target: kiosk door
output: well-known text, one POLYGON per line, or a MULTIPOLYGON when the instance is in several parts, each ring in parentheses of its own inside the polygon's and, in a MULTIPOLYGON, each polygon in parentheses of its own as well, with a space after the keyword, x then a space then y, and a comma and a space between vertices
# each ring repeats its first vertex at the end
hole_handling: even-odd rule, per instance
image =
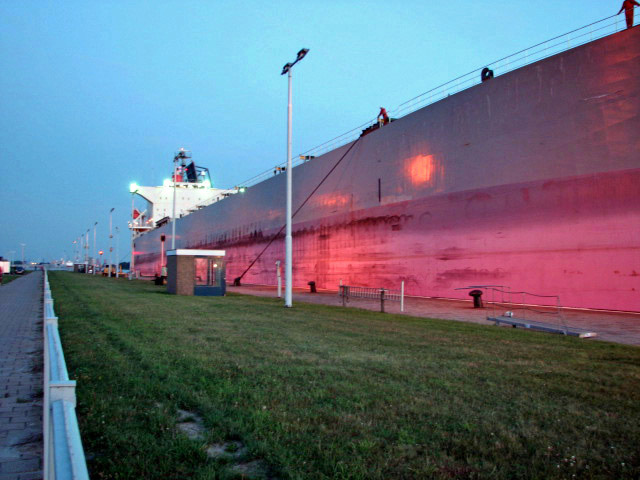
POLYGON ((196 256, 194 259, 194 272, 195 276, 194 287, 194 295, 205 296, 222 296, 226 294, 225 271, 225 267, 224 260, 219 257, 200 257, 196 256))

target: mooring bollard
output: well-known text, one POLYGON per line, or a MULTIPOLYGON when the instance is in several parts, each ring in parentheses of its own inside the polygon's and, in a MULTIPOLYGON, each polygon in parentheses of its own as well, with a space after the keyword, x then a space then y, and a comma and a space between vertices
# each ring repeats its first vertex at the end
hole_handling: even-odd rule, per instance
POLYGON ((473 302, 474 308, 483 308, 482 297, 481 299, 483 292, 480 290, 475 289, 477 290, 471 290, 468 294, 468 295, 473 297, 473 302))
POLYGON ((349 290, 349 286, 340 285, 340 290, 342 299, 342 303, 343 307, 346 307, 346 303, 348 302, 349 290))

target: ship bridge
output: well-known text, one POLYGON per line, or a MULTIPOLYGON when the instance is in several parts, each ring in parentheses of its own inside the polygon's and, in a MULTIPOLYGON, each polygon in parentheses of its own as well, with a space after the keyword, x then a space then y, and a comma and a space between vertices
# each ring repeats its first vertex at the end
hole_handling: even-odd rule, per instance
POLYGON ((134 182, 130 184, 130 192, 132 196, 132 216, 129 227, 135 235, 159 227, 173 219, 182 217, 236 193, 242 190, 239 186, 232 189, 221 189, 212 187, 209 172, 207 168, 197 166, 192 162, 186 166, 184 160, 190 158, 182 148, 174 160, 182 159, 181 165, 175 165, 171 178, 165 180, 161 186, 141 186, 134 182), (134 200, 136 195, 143 198, 146 202, 146 208, 140 211, 134 207, 134 200))

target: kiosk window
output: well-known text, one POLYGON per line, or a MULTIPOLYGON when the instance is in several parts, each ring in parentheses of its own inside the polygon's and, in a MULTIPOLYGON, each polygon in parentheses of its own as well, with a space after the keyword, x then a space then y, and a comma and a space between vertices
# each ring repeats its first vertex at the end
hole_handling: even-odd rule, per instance
POLYGON ((195 267, 195 284, 198 286, 217 286, 217 278, 216 272, 218 265, 215 259, 199 257, 194 257, 195 267))

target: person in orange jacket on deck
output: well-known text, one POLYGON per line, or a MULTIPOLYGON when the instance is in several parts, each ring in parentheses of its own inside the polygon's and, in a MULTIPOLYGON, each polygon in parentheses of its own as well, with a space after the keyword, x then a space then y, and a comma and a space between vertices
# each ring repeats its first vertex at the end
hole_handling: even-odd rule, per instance
POLYGON ((627 28, 632 28, 634 21, 634 6, 640 6, 640 4, 634 0, 624 0, 624 1, 620 10, 618 13, 619 15, 624 9, 625 15, 627 28))
POLYGON ((384 107, 380 107, 380 112, 378 116, 378 120, 379 124, 384 125, 388 124, 389 122, 389 118, 386 110, 384 107))

